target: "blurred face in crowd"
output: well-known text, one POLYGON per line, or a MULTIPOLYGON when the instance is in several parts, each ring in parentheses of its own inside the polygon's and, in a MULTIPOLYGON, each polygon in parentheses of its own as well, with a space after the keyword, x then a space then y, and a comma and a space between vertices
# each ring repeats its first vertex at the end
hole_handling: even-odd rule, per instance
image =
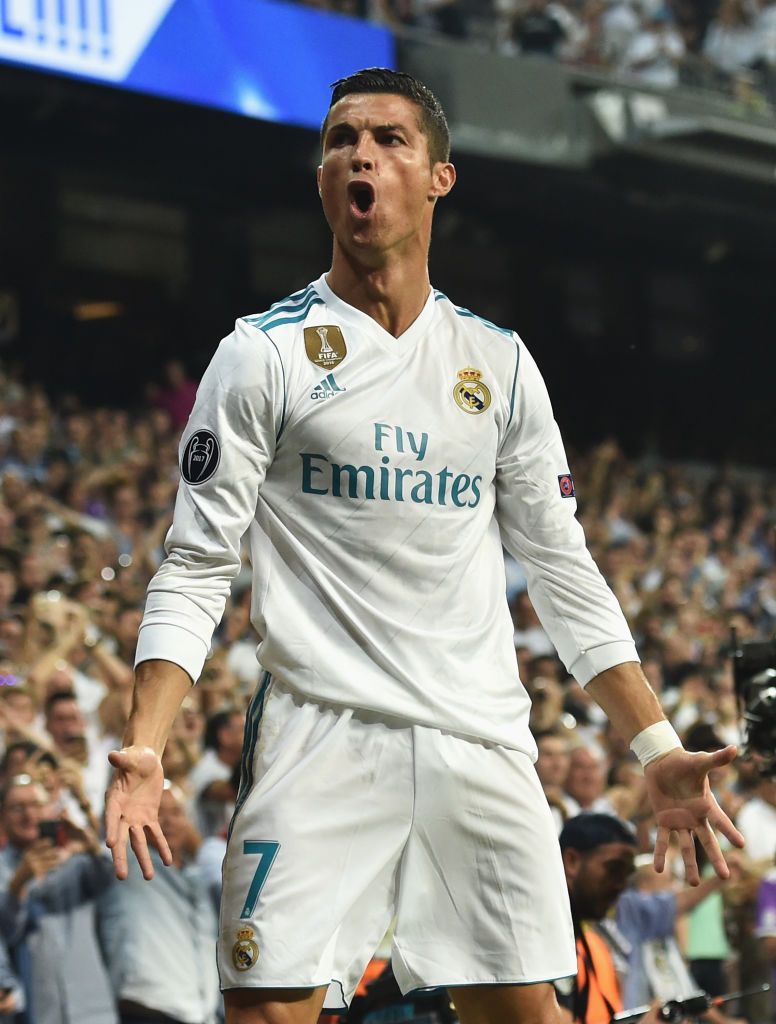
POLYGON ((163 791, 160 803, 158 817, 159 823, 174 855, 184 847, 190 839, 192 827, 183 805, 174 788, 163 791))
POLYGON ((45 689, 46 697, 48 697, 55 693, 60 693, 72 691, 73 687, 73 674, 70 666, 65 663, 59 663, 46 679, 45 689))
POLYGON ((45 795, 39 785, 29 784, 11 785, 7 792, 1 815, 3 827, 10 843, 17 848, 23 849, 29 846, 39 838, 39 824, 43 817, 45 805, 45 795))
POLYGON ((642 669, 654 692, 658 694, 662 693, 664 680, 662 667, 660 662, 653 658, 642 660, 642 669))
POLYGON ((24 625, 17 616, 13 616, 0 620, 0 643, 2 655, 11 658, 15 657, 22 644, 24 637, 24 625))
POLYGON ((604 793, 606 781, 606 766, 603 757, 597 752, 585 747, 579 747, 571 753, 571 761, 566 788, 568 793, 584 808, 588 807, 604 793))
POLYGON ((218 731, 218 742, 219 754, 222 759, 233 765, 239 762, 242 752, 245 722, 245 715, 236 713, 229 717, 228 722, 218 731))
POLYGON ((570 898, 574 911, 580 919, 599 920, 605 916, 624 890, 633 871, 635 848, 627 843, 608 843, 586 852, 569 849, 563 850, 563 858, 570 898))
POLYGON ((427 252, 435 200, 449 192, 456 179, 452 164, 440 162, 431 165, 427 138, 421 127, 421 111, 417 104, 405 97, 388 93, 346 95, 328 111, 318 183, 325 215, 339 247, 360 263, 375 268, 383 267, 391 254, 401 256, 427 252))
POLYGON ((56 747, 66 754, 77 757, 81 756, 86 726, 82 712, 75 699, 58 700, 50 709, 46 717, 46 727, 56 747))
POLYGON ((3 774, 3 781, 8 780, 24 772, 26 763, 29 756, 28 752, 22 747, 17 747, 7 752, 5 759, 5 768, 3 774))
POLYGON ((513 620, 514 624, 517 629, 525 630, 540 625, 540 622, 527 592, 523 591, 517 595, 514 601, 513 608, 513 620))
POLYGON ((24 429, 14 433, 14 446, 20 458, 25 462, 30 462, 40 457, 45 449, 48 439, 48 427, 43 421, 38 421, 24 425, 24 429))
POLYGON ((140 508, 139 504, 138 493, 134 487, 125 486, 118 488, 114 493, 111 508, 113 514, 115 518, 120 519, 132 518, 137 516, 140 508))
POLYGON ((137 635, 140 628, 140 624, 143 620, 143 611, 139 608, 126 608, 120 614, 116 622, 116 638, 123 649, 128 650, 133 650, 137 645, 137 635))
POLYGON ((2 691, 2 706, 9 708, 14 718, 19 724, 29 726, 34 722, 36 714, 35 705, 31 694, 15 686, 10 686, 2 691))
POLYGON ((16 580, 14 574, 8 569, 0 569, 0 607, 6 607, 12 600, 16 590, 16 580))
POLYGON ((44 588, 48 579, 48 575, 43 558, 39 555, 31 553, 24 556, 21 562, 20 571, 20 580, 23 586, 31 591, 37 591, 44 588))
POLYGON ((2 491, 5 502, 11 509, 15 509, 28 493, 28 487, 25 481, 16 473, 12 471, 8 471, 3 474, 2 481, 2 491))
POLYGON ((65 428, 66 438, 69 444, 73 445, 79 448, 84 447, 88 442, 90 436, 91 430, 89 422, 86 416, 79 414, 72 414, 67 418, 65 428))
POLYGON ((560 736, 544 736, 537 741, 538 751, 538 758, 536 764, 537 773, 543 786, 549 787, 564 788, 570 767, 570 756, 568 740, 560 736))

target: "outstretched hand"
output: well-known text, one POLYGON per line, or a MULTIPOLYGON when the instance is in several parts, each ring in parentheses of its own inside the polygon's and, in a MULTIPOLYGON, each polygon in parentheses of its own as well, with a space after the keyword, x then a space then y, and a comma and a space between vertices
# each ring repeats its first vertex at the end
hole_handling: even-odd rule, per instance
POLYGON ((115 771, 106 796, 106 845, 111 850, 116 877, 122 880, 128 875, 127 854, 128 838, 146 881, 154 877, 154 870, 148 847, 149 839, 157 849, 165 866, 172 864, 172 853, 158 821, 158 813, 164 782, 164 775, 160 758, 151 747, 129 746, 109 754, 108 758, 115 771))
POLYGON ((646 766, 645 773, 647 792, 655 815, 658 828, 654 854, 654 866, 657 872, 663 872, 671 831, 676 833, 684 862, 686 878, 690 885, 698 885, 700 881, 693 838, 697 836, 718 876, 726 880, 730 873, 716 835, 717 830, 738 848, 744 847, 744 838, 718 803, 709 786, 708 775, 711 770, 731 763, 737 755, 735 745, 710 753, 693 753, 677 748, 646 766))

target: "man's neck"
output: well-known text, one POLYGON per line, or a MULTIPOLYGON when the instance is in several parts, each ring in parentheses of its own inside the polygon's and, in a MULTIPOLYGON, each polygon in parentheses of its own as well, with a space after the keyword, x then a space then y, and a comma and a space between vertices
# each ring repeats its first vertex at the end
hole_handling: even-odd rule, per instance
POLYGON ((371 269, 358 263, 335 243, 334 257, 331 269, 326 277, 327 284, 340 299, 371 317, 389 333, 398 338, 413 324, 420 314, 428 298, 430 286, 426 260, 408 259, 389 262, 379 268, 371 269))

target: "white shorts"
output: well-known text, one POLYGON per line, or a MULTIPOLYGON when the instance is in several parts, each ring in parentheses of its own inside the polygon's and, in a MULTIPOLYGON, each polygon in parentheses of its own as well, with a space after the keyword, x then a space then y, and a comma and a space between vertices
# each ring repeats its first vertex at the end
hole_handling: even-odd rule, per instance
POLYGON ((309 702, 266 675, 248 714, 241 789, 224 864, 218 963, 222 988, 328 986, 326 1009, 342 1009, 350 1000, 364 970, 394 917, 396 922, 391 955, 394 971, 403 992, 422 987, 547 981, 576 974, 576 957, 566 885, 554 822, 530 759, 523 753, 333 705, 309 702))

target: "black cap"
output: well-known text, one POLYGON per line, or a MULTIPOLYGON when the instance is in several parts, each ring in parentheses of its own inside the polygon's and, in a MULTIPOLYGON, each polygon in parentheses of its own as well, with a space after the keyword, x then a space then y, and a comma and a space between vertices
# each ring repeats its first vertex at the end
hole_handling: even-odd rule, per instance
POLYGON ((635 834, 629 825, 620 819, 606 813, 582 813, 568 820, 565 824, 559 836, 561 850, 569 848, 585 852, 610 843, 624 843, 635 846, 636 842, 635 834))

